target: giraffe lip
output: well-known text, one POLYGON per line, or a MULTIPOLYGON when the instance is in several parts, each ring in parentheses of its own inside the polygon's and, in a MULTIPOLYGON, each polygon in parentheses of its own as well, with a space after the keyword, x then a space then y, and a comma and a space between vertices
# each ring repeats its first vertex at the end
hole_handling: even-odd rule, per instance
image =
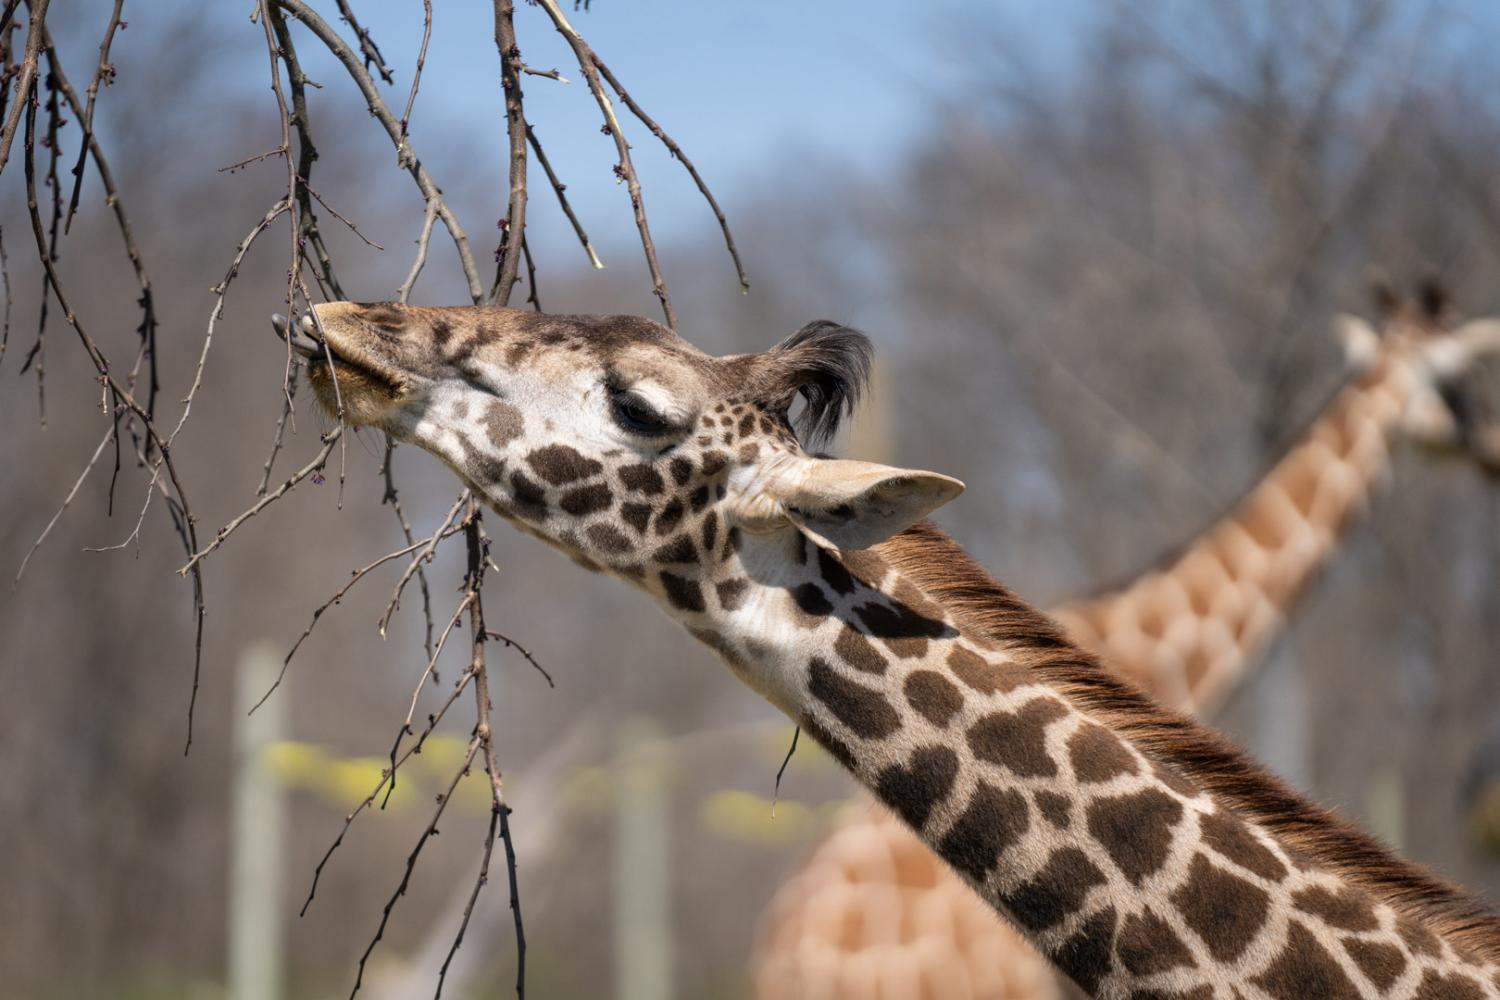
POLYGON ((295 326, 282 314, 273 313, 271 319, 273 329, 277 336, 288 343, 291 349, 301 357, 310 361, 316 358, 323 357, 324 341, 318 337, 316 326, 310 322, 308 317, 304 316, 301 322, 295 326))
POLYGON ((338 347, 330 336, 321 336, 317 321, 311 313, 305 313, 295 327, 281 314, 272 314, 273 329, 310 368, 321 364, 354 371, 386 387, 393 392, 400 390, 401 381, 385 366, 365 356, 365 352, 338 347))

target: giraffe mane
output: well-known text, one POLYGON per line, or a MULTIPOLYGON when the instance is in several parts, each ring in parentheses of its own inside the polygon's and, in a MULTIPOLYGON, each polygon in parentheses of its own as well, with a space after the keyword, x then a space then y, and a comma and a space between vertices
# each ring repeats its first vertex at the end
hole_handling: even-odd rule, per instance
POLYGON ((1052 686, 1126 738, 1155 762, 1174 767, 1204 789, 1275 836, 1298 857, 1338 874, 1391 904, 1399 914, 1433 928, 1457 947, 1491 961, 1500 960, 1500 917, 1475 898, 1420 866, 1394 855, 1379 841, 1297 793, 1219 735, 1187 716, 1160 706, 1132 686, 1104 670, 1092 654, 1074 645, 1053 621, 1015 596, 934 524, 923 521, 879 545, 874 551, 953 614, 961 625, 1008 647, 1052 686))
POLYGON ((832 438, 844 416, 852 414, 869 381, 873 352, 869 339, 860 331, 829 320, 813 321, 757 359, 755 395, 772 410, 785 414, 800 393, 806 404, 797 419, 800 440, 812 448, 832 438))

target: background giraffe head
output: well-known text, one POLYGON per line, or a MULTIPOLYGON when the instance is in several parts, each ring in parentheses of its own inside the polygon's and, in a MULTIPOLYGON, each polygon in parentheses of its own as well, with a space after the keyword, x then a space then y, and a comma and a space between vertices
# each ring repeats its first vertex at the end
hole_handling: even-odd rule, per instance
POLYGON ((863 548, 900 531, 961 492, 963 484, 943 475, 812 456, 802 447, 826 439, 855 404, 868 374, 872 347, 862 334, 828 321, 813 322, 768 352, 711 358, 656 322, 629 316, 554 316, 493 307, 432 308, 340 302, 319 305, 294 329, 275 321, 307 361, 309 378, 324 406, 354 425, 374 426, 435 453, 506 518, 593 569, 604 569, 656 589, 678 608, 694 611, 689 568, 726 560, 737 550, 742 532, 767 533, 795 529, 835 548, 863 548))
POLYGON ((1378 283, 1373 290, 1379 328, 1356 316, 1340 315, 1335 326, 1351 364, 1362 370, 1383 366, 1403 370, 1413 381, 1397 426, 1404 436, 1434 450, 1469 455, 1490 471, 1500 475, 1500 403, 1493 384, 1500 379, 1500 319, 1485 318, 1456 322, 1444 287, 1431 280, 1419 284, 1413 297, 1404 297, 1388 284, 1378 283))

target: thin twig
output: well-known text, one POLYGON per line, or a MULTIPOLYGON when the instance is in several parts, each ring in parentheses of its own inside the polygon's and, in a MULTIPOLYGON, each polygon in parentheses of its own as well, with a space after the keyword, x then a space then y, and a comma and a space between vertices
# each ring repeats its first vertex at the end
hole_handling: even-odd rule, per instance
POLYGON ((509 199, 506 217, 502 221, 503 241, 496 253, 497 272, 490 298, 491 303, 507 305, 517 280, 526 223, 527 187, 527 128, 524 116, 520 53, 517 44, 513 21, 514 11, 512 0, 494 0, 493 7, 495 41, 501 65, 501 81, 507 122, 509 199))
POLYGON ((400 130, 403 137, 408 134, 411 115, 417 95, 424 66, 431 33, 432 15, 432 0, 422 0, 424 11, 423 33, 415 65, 412 82, 407 101, 400 120, 400 130))
POLYGON ((16 100, 0 132, 0 174, 6 165, 13 140, 23 112, 31 103, 42 43, 45 19, 50 0, 27 0, 28 23, 27 28, 27 39, 15 88, 16 100))
POLYGON ((410 880, 423 848, 431 837, 438 833, 437 826, 460 780, 468 773, 481 742, 481 738, 477 735, 470 740, 464 759, 449 784, 446 791, 438 796, 437 806, 429 822, 408 856, 401 880, 383 908, 382 917, 374 936, 359 960, 355 982, 348 997, 353 1000, 361 988, 365 968, 369 958, 382 938, 391 914, 400 898, 406 893, 410 880))
POLYGON ((114 35, 121 22, 124 0, 115 0, 103 39, 99 46, 99 57, 94 74, 86 90, 86 105, 83 114, 79 116, 79 123, 84 137, 80 147, 77 161, 72 170, 74 182, 69 202, 64 229, 65 234, 70 232, 71 223, 79 203, 86 158, 91 137, 95 102, 101 82, 112 82, 114 71, 109 61, 109 54, 114 35))
POLYGON ((384 637, 391 618, 398 607, 401 594, 410 578, 424 564, 432 559, 438 543, 445 535, 446 530, 469 499, 469 491, 463 490, 456 501, 421 551, 409 564, 396 585, 391 598, 379 621, 379 633, 384 637))
POLYGON ((626 183, 637 227, 653 284, 653 292, 660 299, 668 327, 676 328, 676 316, 658 260, 656 248, 649 229, 640 185, 630 154, 630 147, 625 138, 611 101, 600 78, 597 58, 589 45, 568 21, 555 0, 537 0, 547 13, 558 31, 573 51, 590 90, 604 118, 604 128, 614 141, 618 157, 614 170, 616 178, 626 183))
POLYGON ((719 224, 729 254, 733 262, 742 291, 748 292, 750 286, 725 215, 695 166, 678 145, 652 117, 648 115, 623 87, 604 63, 595 56, 594 60, 601 74, 625 105, 652 133, 667 149, 670 155, 682 163, 713 212, 719 224))
POLYGON ((494 746, 491 703, 484 644, 491 632, 485 626, 481 593, 487 561, 488 541, 481 526, 481 510, 477 500, 471 500, 465 527, 467 559, 466 585, 472 600, 469 609, 472 648, 470 672, 475 675, 476 737, 484 751, 484 766, 490 783, 492 816, 499 816, 506 853, 517 954, 517 996, 524 1000, 526 947, 518 888, 514 849, 508 823, 510 809, 505 799, 502 775, 494 746))
POLYGON ((393 84, 394 78, 385 63, 379 49, 368 30, 362 27, 355 17, 347 0, 338 0, 337 5, 342 19, 351 26, 360 42, 361 51, 364 57, 364 66, 367 70, 373 65, 383 81, 388 85, 393 84))
POLYGON ((208 555, 219 548, 241 526, 300 483, 320 472, 326 465, 334 446, 342 436, 343 427, 335 427, 322 437, 323 447, 310 462, 229 522, 217 532, 213 541, 203 549, 192 554, 190 559, 178 571, 179 575, 185 575, 191 571, 208 555))
POLYGON ((527 136, 537 160, 543 168, 555 192, 562 210, 574 229, 576 235, 595 269, 602 269, 604 266, 594 249, 582 225, 575 214, 565 194, 566 185, 560 181, 546 156, 533 127, 528 125, 527 136))
POLYGON ((465 233, 456 216, 444 200, 441 192, 411 148, 409 141, 402 135, 400 124, 377 90, 368 72, 361 66, 358 58, 331 27, 319 15, 300 0, 273 0, 277 5, 307 26, 342 64, 364 97, 370 112, 382 125, 398 152, 398 165, 410 172, 426 202, 436 201, 438 214, 453 239, 467 282, 471 299, 477 304, 483 301, 484 291, 465 233))
MULTIPOLYGON (((323 615, 329 608, 340 602, 354 586, 370 572, 389 561, 410 553, 427 542, 424 540, 386 554, 367 565, 353 572, 349 581, 321 605, 314 609, 311 620, 287 653, 277 677, 273 683, 251 708, 247 714, 253 714, 281 684, 292 660, 302 644, 312 633, 323 615)), ((457 533, 461 528, 454 527, 449 530, 449 534, 457 533)))
MULTIPOLYGON (((384 455, 380 471, 384 482, 383 504, 391 507, 402 530, 403 536, 408 545, 414 545, 415 541, 410 523, 403 509, 394 480, 393 457, 396 447, 396 440, 387 434, 384 455)), ((424 565, 417 568, 417 576, 422 597, 425 629, 424 638, 424 648, 428 656, 432 657, 434 624, 432 616, 430 590, 424 565)))
POLYGON ((502 633, 491 629, 486 632, 487 638, 501 642, 520 653, 527 662, 545 678, 550 688, 555 688, 555 684, 549 672, 545 670, 530 652, 513 639, 502 633))
POLYGON ((400 757, 393 768, 385 770, 374 788, 347 816, 338 835, 315 867, 308 894, 298 915, 304 917, 315 896, 322 873, 358 816, 372 804, 381 791, 393 778, 395 771, 416 753, 420 753, 428 738, 453 704, 474 678, 472 672, 466 670, 455 683, 454 688, 436 713, 429 715, 427 725, 416 741, 400 757))
MULTIPOLYGON (((25 171, 27 205, 40 260, 56 301, 68 324, 76 333, 95 368, 102 386, 113 399, 115 407, 124 406, 137 415, 148 439, 156 445, 158 457, 151 481, 154 486, 159 469, 165 467, 174 496, 168 496, 168 508, 183 544, 189 553, 197 549, 196 523, 170 451, 170 443, 162 438, 149 414, 111 373, 107 358, 83 327, 69 304, 55 267, 37 206, 34 162, 35 104, 27 99, 25 171)), ((195 635, 193 681, 188 710, 187 731, 184 754, 191 750, 193 718, 201 670, 202 637, 205 611, 201 573, 195 565, 192 569, 195 635)))
POLYGON ((35 541, 22 561, 13 581, 13 586, 18 585, 32 557, 44 542, 76 496, 84 481, 97 463, 105 448, 116 435, 116 427, 112 421, 104 436, 58 509, 35 541))

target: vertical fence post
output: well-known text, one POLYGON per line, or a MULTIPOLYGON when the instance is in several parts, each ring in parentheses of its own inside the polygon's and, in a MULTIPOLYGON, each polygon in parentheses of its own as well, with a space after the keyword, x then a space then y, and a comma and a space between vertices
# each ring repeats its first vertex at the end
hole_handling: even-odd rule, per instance
POLYGON ((616 820, 613 906, 615 970, 618 1000, 670 1000, 673 994, 673 945, 670 917, 670 800, 664 750, 658 727, 645 719, 634 719, 621 726, 616 787, 616 820))
POLYGON ((228 927, 229 948, 228 975, 230 1000, 278 1000, 281 994, 281 913, 280 880, 283 858, 283 813, 281 793, 268 766, 268 750, 282 735, 284 698, 275 695, 252 714, 248 711, 273 683, 280 669, 280 657, 266 644, 256 644, 243 652, 237 675, 234 721, 233 789, 228 927))

